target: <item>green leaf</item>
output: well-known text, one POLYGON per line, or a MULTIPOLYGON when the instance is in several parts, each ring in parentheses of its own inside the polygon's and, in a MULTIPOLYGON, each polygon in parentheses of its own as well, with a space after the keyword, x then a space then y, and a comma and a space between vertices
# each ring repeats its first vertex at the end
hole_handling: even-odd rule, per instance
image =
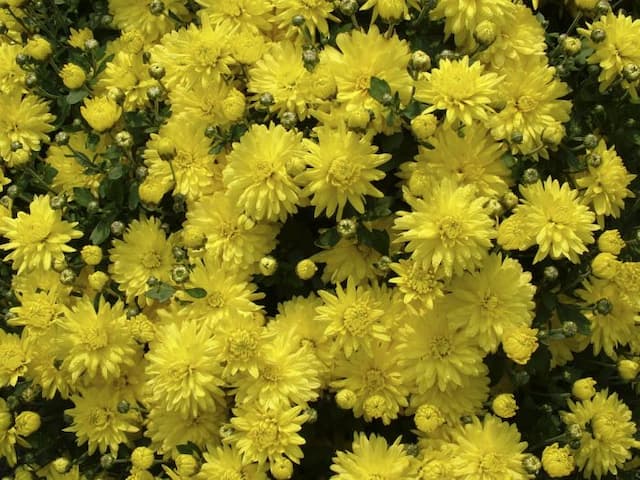
POLYGON ((332 247, 337 244, 340 239, 340 236, 335 228, 331 228, 323 232, 314 243, 317 246, 323 248, 328 248, 332 247))
POLYGON ((556 309, 559 318, 561 322, 570 321, 574 322, 578 328, 578 333, 585 335, 589 335, 591 331, 591 324, 589 320, 580 310, 579 306, 572 304, 568 304, 558 303, 556 309))
POLYGON ((421 103, 414 100, 412 100, 402 112, 401 115, 407 119, 411 120, 419 115, 425 107, 421 103))
POLYGON ((140 199, 139 196, 139 184, 135 182, 129 186, 128 202, 128 206, 130 210, 135 210, 139 204, 140 199))
POLYGON ((394 200, 393 197, 386 196, 381 198, 374 198, 368 201, 367 204, 365 213, 363 214, 361 218, 366 221, 373 220, 384 217, 388 216, 392 213, 391 206, 394 200))
POLYGON ((197 445, 190 441, 185 444, 178 445, 176 448, 180 454, 192 455, 195 454, 197 455, 201 455, 201 451, 197 445))
POLYGON ((108 178, 112 180, 116 180, 121 178, 124 174, 124 169, 122 165, 123 164, 117 164, 109 170, 108 174, 108 178))
POLYGON ((69 105, 73 105, 78 103, 84 99, 89 93, 89 91, 85 89, 81 88, 82 89, 72 90, 66 95, 66 101, 69 105))
POLYGON ((194 298, 198 298, 198 299, 206 297, 207 293, 205 289, 201 288, 190 288, 184 290, 187 294, 194 298))
POLYGON ((371 77, 370 82, 370 86, 368 90, 369 94, 376 100, 381 103, 382 103, 385 95, 391 95, 391 89, 389 85, 385 80, 375 77, 371 77))
POLYGON ((369 230, 362 225, 358 225, 357 234, 358 241, 363 244, 373 248, 383 255, 387 255, 389 251, 390 241, 388 233, 384 230, 369 230))
POLYGON ((86 188, 74 187, 73 190, 75 204, 76 203, 81 206, 86 208, 90 202, 95 200, 90 190, 86 188))
POLYGON ((150 288, 145 294, 146 297, 156 300, 162 303, 167 301, 172 297, 176 290, 174 287, 165 283, 161 282, 155 286, 150 288))
POLYGON ((91 233, 90 238, 91 242, 95 245, 100 245, 109 237, 110 233, 110 225, 112 220, 108 219, 101 219, 95 227, 91 233))

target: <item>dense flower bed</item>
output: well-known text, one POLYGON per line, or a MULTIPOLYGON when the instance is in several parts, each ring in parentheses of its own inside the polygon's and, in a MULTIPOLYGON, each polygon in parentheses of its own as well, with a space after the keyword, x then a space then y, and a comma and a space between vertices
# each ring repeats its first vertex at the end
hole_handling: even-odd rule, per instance
POLYGON ((640 127, 640 5, 637 1, 551 0, 169 0, 1 0, 0 13, 0 479, 150 479, 523 480, 533 478, 638 478, 640 401, 640 127))

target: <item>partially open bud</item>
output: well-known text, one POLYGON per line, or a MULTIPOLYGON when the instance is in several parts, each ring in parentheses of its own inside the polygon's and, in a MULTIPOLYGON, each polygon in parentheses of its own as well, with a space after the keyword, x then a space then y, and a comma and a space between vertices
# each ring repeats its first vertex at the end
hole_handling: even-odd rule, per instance
POLYGON ((592 377, 588 377, 577 380, 573 384, 571 392, 573 396, 580 400, 589 400, 594 396, 596 392, 595 388, 596 382, 592 377))

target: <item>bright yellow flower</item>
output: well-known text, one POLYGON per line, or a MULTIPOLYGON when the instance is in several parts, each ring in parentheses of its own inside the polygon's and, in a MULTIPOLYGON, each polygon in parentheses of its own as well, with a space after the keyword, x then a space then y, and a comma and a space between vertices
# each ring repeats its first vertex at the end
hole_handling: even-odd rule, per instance
POLYGON ((19 378, 25 375, 27 371, 27 367, 29 363, 29 355, 25 343, 18 335, 6 332, 0 328, 0 387, 11 386, 15 386, 19 378))
POLYGON ((291 20, 295 15, 300 15, 307 21, 307 25, 312 35, 318 30, 326 36, 329 32, 329 27, 328 20, 339 23, 339 19, 330 13, 335 9, 335 4, 330 0, 307 0, 303 1, 295 0, 272 0, 272 4, 276 9, 276 14, 273 19, 281 30, 285 31, 289 35, 296 35, 297 29, 291 26, 291 20))
POLYGON ((592 398, 596 393, 595 384, 596 386, 596 381, 591 377, 587 377, 578 380, 573 383, 572 388, 572 395, 579 400, 588 400, 592 398))
POLYGON ((22 47, 18 44, 11 44, 7 42, 0 43, 0 93, 10 95, 17 95, 24 87, 24 82, 26 74, 18 65, 15 60, 17 54, 21 53, 22 47))
POLYGON ((239 450, 233 446, 222 445, 203 453, 204 461, 199 473, 195 476, 196 480, 224 479, 226 478, 239 480, 245 477, 252 480, 267 480, 266 471, 256 464, 246 464, 239 450))
POLYGON ((93 33, 90 29, 85 27, 78 30, 74 28, 70 28, 70 35, 67 43, 72 47, 84 50, 86 41, 94 39, 93 33))
POLYGON ((542 454, 542 465, 546 473, 553 478, 557 478, 567 476, 571 474, 575 468, 575 464, 574 459, 568 446, 560 447, 557 442, 546 447, 542 454))
POLYGON ((28 40, 23 50, 25 54, 37 60, 41 61, 45 60, 52 54, 53 50, 51 45, 49 41, 43 37, 36 35, 28 40))
POLYGON ((525 325, 520 325, 507 329, 502 336, 502 346, 505 353, 509 359, 520 365, 524 365, 530 360, 531 356, 538 348, 537 329, 532 329, 525 325))
POLYGON ((124 31, 136 30, 143 34, 144 42, 149 44, 159 39, 161 36, 175 28, 175 21, 166 13, 170 10, 175 15, 183 21, 188 21, 190 17, 189 11, 186 6, 184 0, 166 0, 162 2, 165 9, 161 14, 157 15, 151 12, 149 1, 113 0, 109 0, 109 10, 114 19, 113 22, 115 26, 124 31))
POLYGON ((216 0, 197 0, 197 3, 203 7, 198 13, 200 15, 207 15, 213 24, 224 23, 228 23, 241 31, 254 31, 258 29, 269 34, 273 24, 269 21, 272 16, 272 3, 259 0, 231 0, 223 2, 216 0))
POLYGON ((492 401, 491 408, 494 414, 501 418, 505 419, 514 417, 518 408, 515 398, 513 394, 503 393, 496 396, 492 401))
POLYGON ((122 108, 113 100, 104 94, 103 96, 91 98, 86 98, 83 105, 80 110, 82 116, 91 127, 91 128, 100 133, 112 128, 120 118, 122 114, 122 108))
POLYGON ((75 64, 71 63, 68 63, 64 65, 59 74, 62 79, 65 86, 70 89, 77 89, 81 87, 84 83, 86 79, 86 74, 83 68, 75 64))
POLYGON ((377 278, 378 274, 375 266, 381 257, 381 253, 371 247, 358 242, 355 238, 341 238, 336 245, 317 253, 310 257, 314 262, 325 263, 321 279, 325 282, 337 284, 349 279, 359 284, 366 280, 373 280, 377 278))

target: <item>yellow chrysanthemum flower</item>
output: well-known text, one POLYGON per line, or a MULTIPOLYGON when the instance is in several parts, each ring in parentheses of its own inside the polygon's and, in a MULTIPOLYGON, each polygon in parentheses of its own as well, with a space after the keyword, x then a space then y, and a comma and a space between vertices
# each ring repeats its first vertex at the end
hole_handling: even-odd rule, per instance
POLYGON ((256 464, 246 464, 239 450, 233 446, 226 445, 222 445, 203 453, 204 462, 195 477, 196 480, 225 479, 238 479, 247 478, 253 480, 267 480, 267 476, 265 470, 256 464))
POLYGON ((618 219, 624 206, 624 199, 636 196, 628 189, 629 185, 637 176, 629 173, 622 160, 617 154, 614 146, 607 148, 605 141, 601 139, 596 148, 588 152, 591 155, 597 155, 598 160, 594 165, 592 161, 587 161, 587 170, 576 175, 576 183, 579 189, 585 189, 582 193, 582 199, 585 204, 591 206, 597 215, 599 226, 604 227, 604 216, 611 216, 618 219))
POLYGON ((382 179, 386 174, 375 168, 391 159, 391 154, 377 154, 377 147, 372 145, 370 136, 362 136, 348 130, 343 126, 337 129, 321 126, 314 130, 318 138, 317 143, 308 139, 302 141, 307 151, 302 157, 309 167, 295 177, 296 182, 304 186, 302 194, 310 197, 310 204, 315 207, 314 213, 317 218, 323 210, 329 217, 336 213, 336 219, 340 220, 347 202, 359 213, 364 213, 365 208, 364 201, 365 195, 381 198, 384 194, 370 183, 382 179))
POLYGON ((547 146, 542 139, 545 129, 561 129, 563 123, 569 120, 572 101, 560 99, 569 93, 569 87, 557 78, 555 68, 546 64, 546 57, 534 56, 527 56, 517 61, 506 63, 498 72, 505 77, 499 89, 498 100, 505 106, 499 112, 489 118, 486 123, 496 139, 510 142, 511 152, 548 158, 547 146))
POLYGON ((88 444, 88 452, 91 456, 97 449, 102 455, 108 451, 117 456, 120 444, 131 445, 128 434, 139 431, 135 412, 131 410, 127 413, 119 413, 118 408, 119 398, 113 395, 109 388, 103 387, 83 390, 78 394, 71 397, 75 407, 64 411, 73 418, 73 424, 62 431, 75 433, 78 445, 88 444))
POLYGON ((113 248, 109 249, 110 259, 109 272, 114 280, 119 283, 121 289, 125 291, 128 302, 137 297, 139 301, 146 302, 144 295, 147 290, 147 280, 152 277, 164 282, 170 282, 170 271, 174 262, 172 251, 172 239, 167 239, 158 219, 153 217, 132 221, 121 239, 114 239, 113 248))
POLYGON ((444 315, 437 308, 422 316, 412 316, 408 318, 406 324, 400 327, 399 336, 400 365, 403 369, 403 373, 408 382, 416 384, 418 394, 436 388, 444 392, 452 386, 463 386, 464 376, 479 375, 484 370, 482 361, 484 353, 477 343, 477 339, 471 336, 463 329, 459 329, 450 324, 444 315))
POLYGON ((239 119, 237 115, 237 108, 230 108, 229 102, 235 103, 240 102, 240 117, 244 115, 246 100, 241 92, 234 88, 222 79, 212 80, 205 85, 199 83, 189 86, 182 84, 176 85, 169 93, 172 109, 172 116, 178 123, 185 122, 198 124, 201 131, 197 132, 197 137, 209 126, 226 126, 239 119))
POLYGON ((631 448, 640 448, 640 442, 634 438, 637 430, 636 425, 632 420, 632 414, 628 406, 621 400, 615 392, 611 394, 606 389, 596 393, 593 398, 579 402, 574 402, 568 398, 569 411, 561 412, 561 417, 566 426, 575 424, 581 427, 582 433, 580 440, 580 447, 574 452, 575 462, 579 469, 587 477, 594 476, 598 479, 610 473, 615 475, 623 464, 632 457, 631 448))
POLYGON ((458 448, 454 450, 453 467, 454 474, 460 478, 476 478, 486 480, 502 480, 508 478, 512 480, 526 480, 530 477, 523 467, 524 451, 527 447, 527 443, 521 441, 521 436, 516 426, 502 421, 491 415, 486 415, 483 421, 474 416, 472 421, 453 434, 453 439, 458 448))
POLYGON ((506 167, 501 158, 506 149, 503 144, 495 141, 486 128, 475 122, 463 129, 461 134, 454 129, 443 127, 439 128, 429 140, 430 148, 419 146, 419 153, 415 157, 415 162, 407 162, 403 169, 411 173, 406 182, 411 194, 422 197, 427 194, 433 186, 445 178, 454 178, 462 185, 475 185, 480 195, 493 198, 498 198, 505 194, 512 182, 510 170, 506 167), (428 185, 418 177, 422 175, 428 178, 428 185))
POLYGON ((416 82, 415 99, 431 105, 424 111, 431 112, 438 110, 445 110, 445 125, 454 126, 457 120, 467 125, 471 125, 474 120, 487 121, 493 110, 490 105, 498 97, 498 87, 504 79, 494 72, 485 72, 483 65, 479 62, 469 64, 469 57, 465 56, 459 60, 442 59, 437 67, 416 82))
POLYGON ((188 27, 166 34, 151 50, 152 61, 161 64, 166 70, 166 75, 162 80, 169 89, 180 83, 190 86, 200 82, 204 87, 213 79, 217 79, 232 73, 230 68, 235 63, 231 49, 231 41, 234 32, 229 24, 220 24, 212 25, 208 16, 203 16, 201 25, 197 26, 192 23, 188 27))
POLYGON ((50 334, 55 321, 62 315, 62 304, 56 291, 36 291, 30 292, 17 293, 16 296, 20 302, 19 306, 11 307, 10 312, 14 315, 6 321, 9 326, 23 326, 24 328, 21 334, 23 339, 37 339, 44 335, 50 334))
POLYGON ((307 0, 303 1, 293 0, 270 0, 277 11, 272 21, 277 24, 281 30, 292 36, 297 34, 297 29, 291 25, 292 18, 297 15, 301 15, 307 22, 307 26, 313 36, 316 30, 327 36, 329 32, 329 27, 328 20, 339 23, 339 19, 330 13, 335 9, 335 4, 330 0, 307 0))
POLYGON ((444 179, 441 183, 435 186, 425 199, 407 197, 407 201, 412 208, 412 212, 400 211, 393 228, 400 231, 397 242, 408 242, 405 247, 406 252, 412 252, 412 256, 426 268, 431 267, 435 270, 441 267, 445 275, 449 277, 480 265, 485 258, 496 234, 493 222, 484 208, 486 199, 477 195, 476 189, 472 185, 460 186, 450 179, 444 179))
POLYGON ((257 220, 278 221, 284 222, 288 215, 296 212, 300 197, 300 188, 293 182, 293 175, 297 172, 302 152, 301 135, 287 130, 279 124, 269 126, 254 124, 238 143, 234 143, 232 152, 227 156, 227 165, 223 172, 223 180, 227 189, 226 194, 232 202, 243 208, 246 215, 257 220))
POLYGON ((61 366, 71 374, 72 382, 77 382, 80 377, 89 382, 97 377, 109 381, 119 378, 123 369, 134 364, 136 352, 135 344, 129 333, 124 310, 124 306, 120 301, 111 306, 102 296, 99 301, 98 310, 95 310, 93 300, 85 296, 70 308, 64 308, 64 317, 59 321, 62 332, 61 339, 69 350, 61 366))
POLYGON ((575 468, 575 461, 568 446, 560 447, 558 443, 556 442, 544 449, 541 459, 544 470, 550 477, 555 478, 564 477, 570 475, 575 468))
MULTIPOLYGON (((612 9, 607 14, 602 16, 597 20, 591 23, 587 23, 587 28, 578 28, 578 32, 587 39, 587 44, 594 50, 587 60, 591 64, 598 64, 601 69, 598 79, 600 83, 600 92, 605 92, 623 73, 626 66, 633 65, 636 69, 640 64, 640 19, 635 19, 631 16, 626 15, 621 9, 616 16, 612 9), (591 35, 594 30, 599 30, 605 32, 604 39, 597 42, 593 41, 591 35)), ((621 84, 630 94, 633 99, 638 100, 637 89, 640 85, 639 79, 630 81, 623 76, 621 84)))
POLYGON ((409 10, 410 8, 418 10, 420 9, 420 2, 417 0, 367 0, 360 8, 361 12, 372 9, 372 15, 371 22, 373 23, 379 16, 385 21, 389 23, 397 22, 403 20, 410 20, 409 10))
POLYGON ((72 47, 84 50, 86 41, 95 39, 93 33, 91 29, 85 27, 80 29, 70 28, 70 34, 67 43, 72 47))
POLYGON ((183 21, 188 21, 191 17, 184 0, 167 0, 162 3, 164 10, 161 14, 156 14, 151 11, 151 2, 147 0, 143 1, 117 0, 109 0, 109 10, 114 19, 113 21, 115 26, 124 31, 136 30, 143 34, 144 42, 149 44, 159 39, 161 36, 175 28, 175 24, 173 20, 166 12, 170 11, 183 21))
POLYGON ((347 388, 355 394, 356 400, 352 408, 355 417, 363 417, 367 422, 375 418, 381 418, 385 426, 398 416, 401 407, 407 407, 408 388, 403 380, 403 374, 398 364, 399 354, 396 347, 386 342, 374 345, 370 352, 363 350, 358 350, 349 358, 338 356, 335 360, 335 365, 332 372, 333 380, 330 385, 332 389, 339 391, 347 388))
POLYGON ((407 452, 399 436, 390 446, 384 437, 372 434, 368 437, 363 433, 355 432, 351 451, 338 451, 330 468, 336 474, 331 477, 335 480, 360 480, 366 478, 378 478, 417 479, 418 461, 407 452))
POLYGON ((5 95, 14 96, 19 96, 24 87, 24 83, 26 72, 16 63, 15 59, 17 54, 21 53, 23 47, 18 43, 13 44, 6 42, 0 43, 0 93, 5 95))
POLYGON ((216 0, 197 0, 197 3, 203 7, 197 14, 201 16, 204 15, 208 16, 212 24, 224 23, 228 23, 240 31, 253 31, 257 29, 266 33, 270 33, 272 26, 271 20, 273 12, 272 2, 265 2, 261 0, 231 0, 223 2, 216 0))
POLYGON ((60 210, 54 210, 50 207, 48 195, 35 196, 29 207, 29 213, 19 211, 16 218, 0 218, 0 234, 10 241, 0 246, 0 249, 12 252, 5 256, 5 261, 12 261, 12 266, 19 274, 25 271, 39 269, 50 270, 53 262, 62 258, 65 252, 72 252, 76 250, 66 244, 70 241, 82 237, 83 233, 74 229, 77 223, 64 221, 60 210))
POLYGON ((295 463, 299 463, 304 454, 299 446, 305 444, 305 440, 298 432, 302 429, 302 424, 308 420, 308 415, 302 412, 302 407, 296 406, 290 408, 282 407, 273 408, 260 403, 249 403, 233 409, 234 417, 230 420, 235 432, 224 440, 235 446, 241 453, 245 464, 256 462, 261 466, 268 461, 272 462, 281 456, 285 456, 295 463))
POLYGON ((222 367, 216 360, 217 354, 210 330, 192 320, 179 323, 171 323, 159 328, 155 339, 150 345, 149 351, 145 357, 148 362, 146 372, 151 401, 162 409, 179 412, 186 417, 194 418, 201 412, 214 411, 218 404, 223 404, 224 393, 219 387, 224 383, 221 378, 222 367))
POLYGON ((49 138, 47 134, 54 130, 53 123, 55 116, 50 113, 48 104, 38 96, 30 94, 23 95, 17 94, 0 94, 0 155, 9 167, 23 164, 29 160, 31 152, 40 152, 42 142, 48 142, 49 138))
POLYGON ((17 435, 14 428, 12 428, 12 415, 4 398, 0 398, 0 459, 4 458, 10 467, 16 466, 17 461, 17 457, 15 449, 15 445, 17 442, 17 435))
POLYGON ((317 253, 310 257, 312 261, 325 264, 321 279, 324 282, 337 284, 349 279, 359 284, 367 280, 373 280, 377 278, 378 272, 375 266, 382 256, 380 252, 369 246, 357 242, 356 238, 341 238, 336 245, 317 253))
POLYGON ((71 375, 66 369, 61 369, 58 362, 53 362, 52 359, 63 359, 68 352, 68 348, 62 340, 61 329, 53 327, 49 335, 43 335, 37 338, 37 348, 31 348, 29 352, 28 378, 32 379, 33 383, 41 387, 42 391, 42 398, 51 399, 57 394, 66 399, 69 397, 69 393, 72 388, 71 375))
POLYGON ((348 278, 346 290, 340 284, 336 285, 335 295, 325 290, 317 292, 325 304, 316 309, 317 314, 316 318, 320 321, 328 321, 325 331, 325 335, 335 338, 336 347, 342 350, 347 358, 360 348, 370 351, 375 342, 379 341, 388 342, 390 338, 387 326, 383 319, 384 311, 379 307, 381 306, 373 295, 370 287, 364 286, 356 286, 352 280, 348 278))
POLYGON ((479 271, 464 274, 454 279, 448 289, 450 293, 443 299, 443 308, 449 321, 455 326, 462 327, 477 339, 480 346, 487 351, 495 352, 501 341, 502 335, 506 328, 518 325, 530 326, 533 319, 535 306, 533 299, 536 289, 532 282, 532 274, 524 271, 517 260, 509 258, 502 259, 502 255, 490 255, 484 263, 479 271))
POLYGON ((19 377, 25 376, 29 362, 29 354, 25 344, 21 338, 16 334, 8 333, 0 328, 0 388, 7 386, 15 386, 19 377))
POLYGON ((401 259, 396 263, 391 264, 390 267, 397 276, 390 279, 389 282, 397 285, 397 287, 403 295, 403 301, 414 314, 422 314, 425 309, 434 309, 434 300, 443 296, 446 283, 446 279, 442 278, 431 266, 425 267, 413 257, 406 259, 401 259))

